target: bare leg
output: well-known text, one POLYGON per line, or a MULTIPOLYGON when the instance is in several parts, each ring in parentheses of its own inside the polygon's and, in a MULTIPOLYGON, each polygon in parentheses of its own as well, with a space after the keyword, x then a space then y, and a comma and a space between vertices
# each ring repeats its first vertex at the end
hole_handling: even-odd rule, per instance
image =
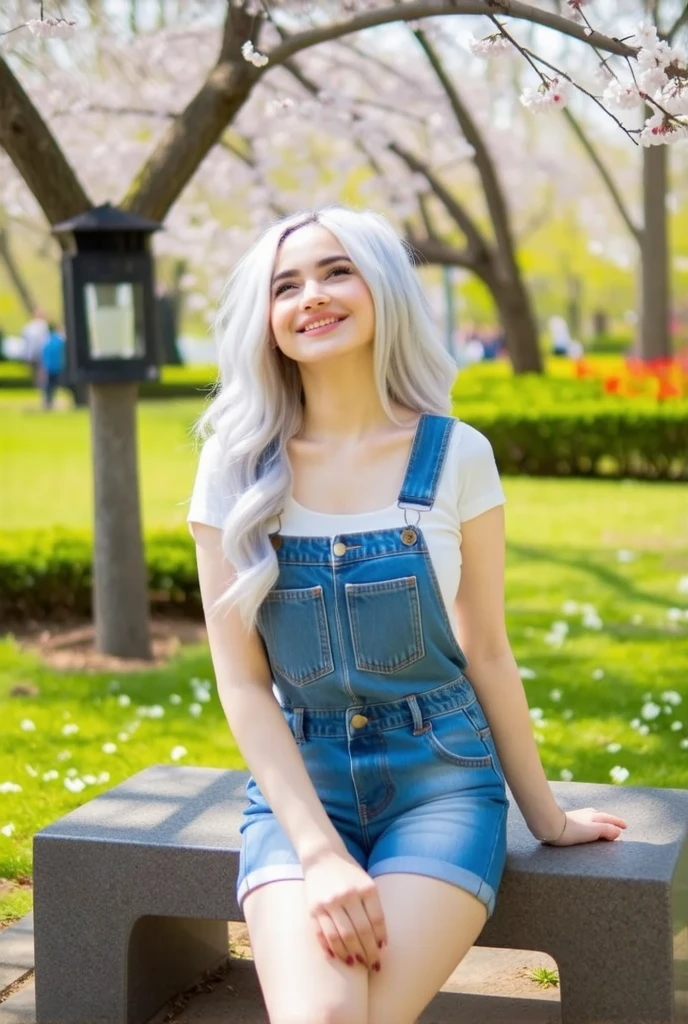
POLYGON ((387 874, 376 878, 386 920, 389 944, 381 953, 382 971, 370 974, 367 1024, 413 1024, 469 950, 482 930, 487 917, 485 905, 465 890, 440 880, 414 874, 387 874))
POLYGON ((368 968, 356 964, 351 968, 340 960, 327 958, 315 937, 315 929, 307 913, 304 897, 304 882, 299 880, 280 880, 263 885, 246 896, 243 907, 258 976, 269 1015, 270 1024, 368 1024, 368 968))

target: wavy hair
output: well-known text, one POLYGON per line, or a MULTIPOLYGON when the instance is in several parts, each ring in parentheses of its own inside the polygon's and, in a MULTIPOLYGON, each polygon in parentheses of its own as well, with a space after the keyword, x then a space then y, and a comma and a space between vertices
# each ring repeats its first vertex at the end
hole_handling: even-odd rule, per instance
POLYGON ((456 375, 456 365, 438 337, 427 300, 414 269, 411 251, 384 217, 371 211, 356 212, 339 205, 287 216, 267 228, 236 265, 226 285, 214 325, 219 367, 218 390, 194 427, 201 439, 215 433, 219 447, 218 471, 223 493, 232 497, 222 530, 222 551, 237 572, 227 590, 214 604, 211 613, 238 603, 245 628, 254 628, 260 604, 278 579, 278 560, 268 535, 268 522, 282 512, 292 481, 285 443, 300 430, 304 419, 304 399, 298 364, 270 344, 271 279, 278 249, 287 235, 310 223, 317 223, 337 238, 369 288, 375 311, 374 376, 381 403, 392 422, 396 423, 390 400, 417 411, 447 415, 450 411, 450 390, 456 375))

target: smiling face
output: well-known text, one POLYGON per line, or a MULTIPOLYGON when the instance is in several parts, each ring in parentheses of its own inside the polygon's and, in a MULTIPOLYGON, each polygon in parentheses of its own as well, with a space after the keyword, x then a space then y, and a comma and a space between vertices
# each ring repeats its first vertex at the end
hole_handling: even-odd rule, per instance
POLYGON ((288 234, 277 253, 271 289, 270 322, 277 345, 285 355, 299 362, 312 362, 329 356, 338 355, 373 343, 375 325, 375 314, 373 300, 367 285, 335 236, 319 224, 310 223, 288 234))

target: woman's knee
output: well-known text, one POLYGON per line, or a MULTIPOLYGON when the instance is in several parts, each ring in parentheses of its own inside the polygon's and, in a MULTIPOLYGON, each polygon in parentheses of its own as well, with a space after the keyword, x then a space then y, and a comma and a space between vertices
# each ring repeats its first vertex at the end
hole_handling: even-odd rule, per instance
MULTIPOLYGON (((311 1006, 306 1004, 300 1007, 286 1007, 275 1016, 271 1016, 269 1024, 368 1024, 367 1017, 359 1017, 349 1002, 332 999, 311 1006)), ((392 1024, 388 1020, 385 1024, 392 1024)))

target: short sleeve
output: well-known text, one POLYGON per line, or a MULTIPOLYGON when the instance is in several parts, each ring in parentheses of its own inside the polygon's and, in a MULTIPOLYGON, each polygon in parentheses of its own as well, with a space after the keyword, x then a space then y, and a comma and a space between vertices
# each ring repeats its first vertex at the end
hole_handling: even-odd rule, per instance
POLYGON ((468 424, 462 422, 457 426, 460 433, 458 440, 458 509, 460 522, 470 520, 491 508, 506 502, 491 444, 485 435, 468 424))
POLYGON ((196 522, 222 528, 229 506, 229 495, 223 490, 220 472, 220 449, 217 435, 212 435, 204 443, 201 449, 194 483, 186 519, 193 536, 193 531, 190 524, 196 522))

